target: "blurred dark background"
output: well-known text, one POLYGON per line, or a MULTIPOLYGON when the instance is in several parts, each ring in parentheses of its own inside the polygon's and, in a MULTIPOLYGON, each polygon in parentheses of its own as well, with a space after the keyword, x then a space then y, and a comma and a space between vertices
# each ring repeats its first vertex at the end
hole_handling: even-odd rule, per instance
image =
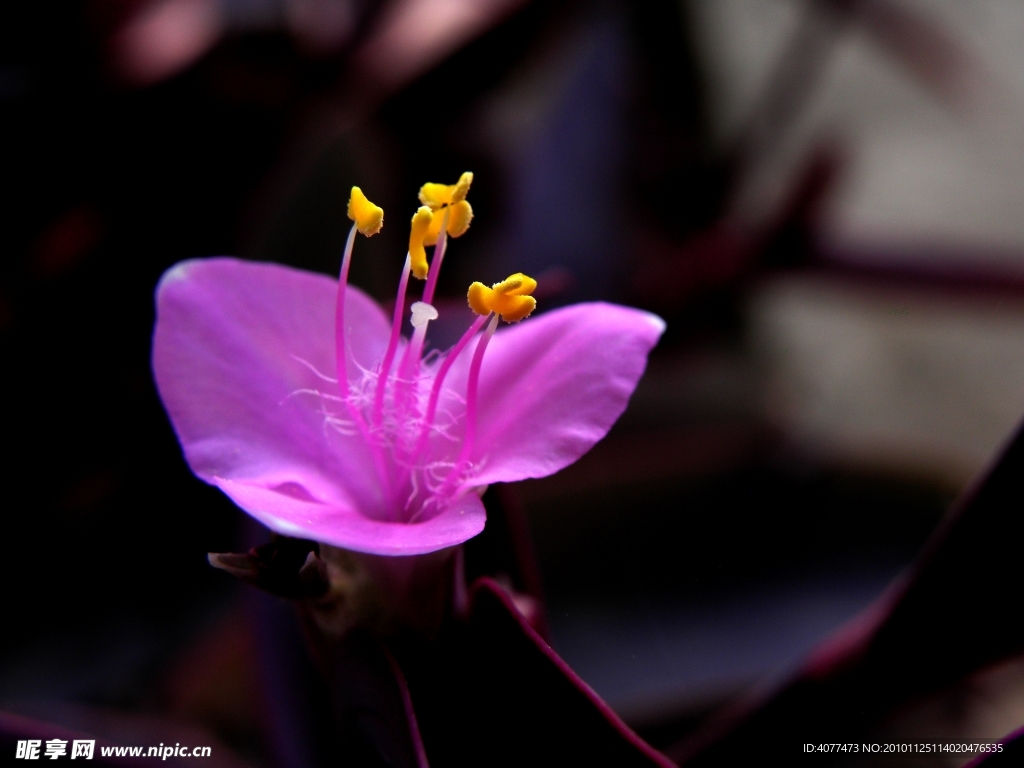
MULTIPOLYGON (((1019 40, 1024 13, 1016 3, 871 0, 698 0, 627 2, 496 0, 90 0, 6 5, 0 30, 0 106, 3 256, 0 279, 4 460, 4 632, 0 640, 0 707, 70 725, 99 722, 135 744, 158 719, 196 730, 252 766, 286 764, 268 743, 257 663, 261 630, 245 590, 206 565, 206 552, 245 549, 261 537, 228 500, 190 475, 154 390, 149 361, 153 288, 163 271, 180 259, 224 253, 335 273, 347 227, 344 206, 353 183, 386 209, 384 233, 360 248, 352 279, 384 303, 391 298, 419 185, 475 171, 473 228, 451 248, 439 291, 455 310, 469 280, 493 282, 518 269, 538 277, 543 308, 598 297, 646 308, 665 316, 669 328, 626 415, 602 444, 561 474, 504 491, 524 513, 535 542, 554 647, 610 704, 659 747, 749 687, 779 678, 819 641, 866 606, 909 564, 956 494, 982 468, 1024 411, 1024 72, 1019 40)), ((951 735, 993 738, 1024 722, 1023 674, 1012 664, 982 683, 987 709, 920 710, 951 735)))

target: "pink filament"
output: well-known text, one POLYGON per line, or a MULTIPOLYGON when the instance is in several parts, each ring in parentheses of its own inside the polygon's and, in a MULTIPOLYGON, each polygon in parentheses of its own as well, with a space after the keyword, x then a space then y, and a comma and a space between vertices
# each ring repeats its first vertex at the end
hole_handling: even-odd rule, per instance
POLYGON ((490 340, 494 335, 498 321, 498 315, 493 314, 484 334, 477 345, 468 375, 466 405, 466 426, 459 464, 467 463, 475 441, 479 375, 483 357, 490 340))
MULTIPOLYGON (((344 315, 344 294, 347 283, 355 232, 354 226, 347 241, 339 281, 339 295, 336 313, 336 351, 339 361, 339 387, 353 419, 373 453, 376 467, 387 496, 391 496, 395 488, 378 441, 372 440, 366 420, 350 400, 345 359, 344 315)), ((411 257, 407 255, 396 298, 389 341, 379 369, 369 423, 378 429, 382 425, 387 384, 395 359, 400 339, 411 267, 411 257)), ((413 415, 407 412, 411 401, 414 405, 418 368, 427 329, 427 324, 416 328, 398 365, 393 398, 394 415, 400 423, 413 415)), ((442 484, 442 489, 451 491, 468 459, 475 435, 476 424, 475 409, 477 384, 482 356, 497 324, 496 315, 485 335, 478 344, 470 367, 467 400, 466 434, 458 463, 442 484)), ((453 363, 486 321, 488 317, 478 317, 442 362, 434 379, 424 420, 412 456, 419 456, 426 448, 444 380, 453 363)), ((421 300, 428 305, 432 302, 447 246, 447 229, 451 210, 446 207, 429 269, 427 282, 421 300)), ((406 451, 396 442, 391 448, 398 460, 406 451)), ((422 509, 413 515, 412 522, 422 509)))
MULTIPOLYGON (((415 386, 416 367, 420 359, 427 329, 427 325, 416 328, 399 365, 396 398, 399 408, 404 408, 408 400, 409 387, 415 386)), ((450 212, 448 207, 446 207, 428 272, 427 282, 420 301, 431 305, 446 249, 447 239, 447 228, 450 212)))
POLYGON ((345 301, 348 278, 357 226, 354 222, 347 239, 340 271, 336 304, 336 326, 335 330, 336 366, 340 394, 355 425, 371 451, 376 471, 383 487, 388 489, 390 481, 384 459, 370 435, 368 425, 356 406, 351 400, 347 369, 345 324, 344 319, 345 301))
MULTIPOLYGON (((349 387, 347 369, 346 346, 346 337, 344 320, 346 291, 357 225, 353 223, 347 238, 340 271, 336 303, 335 334, 337 379, 340 393, 345 402, 349 404, 349 387)), ((354 418, 359 414, 353 413, 354 418)), ((350 410, 356 410, 350 406, 350 410)))
POLYGON ((443 361, 434 379, 422 428, 414 453, 417 457, 423 453, 432 428, 441 389, 445 378, 452 365, 462 351, 487 320, 487 316, 479 316, 471 325, 459 340, 451 349, 443 361))
MULTIPOLYGON (((450 209, 446 207, 428 272, 427 282, 420 301, 431 305, 446 250, 447 240, 447 227, 449 219, 450 209)), ((418 361, 422 354, 422 347, 426 332, 425 327, 422 333, 415 333, 406 349, 399 367, 399 377, 407 380, 411 374, 414 361, 418 361)))
POLYGON ((488 344, 495 332, 498 320, 498 315, 492 313, 490 322, 477 344, 468 374, 466 404, 466 414, 465 429, 462 446, 457 462, 447 476, 437 494, 438 498, 452 492, 461 474, 469 463, 469 458, 474 446, 476 431, 479 375, 483 357, 488 344))
MULTIPOLYGON (((401 422, 415 417, 414 410, 419 381, 418 380, 420 355, 419 351, 423 345, 428 324, 415 328, 413 335, 408 344, 399 368, 395 385, 394 404, 396 418, 401 422), (414 354, 410 354, 410 350, 414 350, 414 354)), ((396 449, 400 447, 396 443, 396 449)))
POLYGON ((446 207, 435 247, 426 285, 422 297, 423 302, 432 304, 434 293, 445 254, 447 242, 447 230, 450 214, 450 208, 446 207))
POLYGON ((390 339, 385 355, 382 361, 376 385, 372 415, 372 423, 378 427, 382 421, 383 403, 387 379, 396 353, 401 331, 407 290, 411 268, 411 259, 407 254, 397 294, 390 339))

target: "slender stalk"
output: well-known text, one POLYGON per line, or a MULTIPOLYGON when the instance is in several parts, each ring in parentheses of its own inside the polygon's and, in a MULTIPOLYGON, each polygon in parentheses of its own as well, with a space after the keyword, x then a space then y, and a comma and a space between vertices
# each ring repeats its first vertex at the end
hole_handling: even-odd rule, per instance
MULTIPOLYGON (((447 246, 447 230, 450 214, 450 208, 446 207, 429 268, 427 280, 421 299, 424 303, 432 304, 435 291, 447 246)), ((406 349, 399 367, 399 376, 404 379, 408 378, 413 362, 420 359, 425 336, 425 329, 423 334, 414 335, 406 349)))
MULTIPOLYGON (((422 355, 428 324, 416 329, 406 348, 398 369, 398 381, 396 385, 396 399, 398 412, 403 411, 409 403, 410 399, 415 400, 415 390, 417 383, 417 368, 422 355), (409 397, 412 389, 412 398, 409 397)), ((432 304, 433 298, 446 249, 447 239, 447 230, 450 214, 450 208, 446 206, 429 268, 427 280, 421 299, 425 304, 432 304)))
POLYGON ((466 401, 466 420, 463 441, 458 459, 454 467, 449 472, 437 493, 438 497, 442 498, 453 491, 469 461, 475 443, 477 422, 477 409, 479 376, 483 357, 489 343, 495 332, 498 321, 498 315, 492 313, 486 329, 477 344, 468 375, 466 401))
POLYGON ((413 456, 421 456, 425 448, 432 428, 440 393, 447 373, 459 355, 488 319, 488 316, 478 316, 459 340, 451 349, 441 364, 434 379, 420 435, 413 456))
POLYGON ((354 222, 347 237, 340 270, 336 304, 335 329, 336 367, 338 383, 341 397, 348 404, 350 391, 347 368, 345 321, 345 299, 349 273, 355 238, 357 231, 357 226, 354 222))
POLYGON ((404 309, 408 284, 411 271, 411 257, 407 255, 401 277, 395 304, 391 333, 388 346, 381 364, 376 385, 371 419, 371 423, 376 427, 380 426, 382 421, 383 403, 387 381, 398 346, 404 314, 404 309))
POLYGON ((384 489, 390 488, 390 479, 384 458, 371 434, 365 419, 351 399, 348 375, 345 318, 346 295, 348 279, 357 227, 354 222, 347 238, 340 271, 336 302, 335 327, 336 366, 339 391, 351 418, 366 444, 370 449, 376 471, 384 489))
POLYGON ((432 258, 427 281, 421 300, 426 303, 432 304, 435 291, 447 246, 447 228, 450 216, 450 207, 446 207, 432 258))

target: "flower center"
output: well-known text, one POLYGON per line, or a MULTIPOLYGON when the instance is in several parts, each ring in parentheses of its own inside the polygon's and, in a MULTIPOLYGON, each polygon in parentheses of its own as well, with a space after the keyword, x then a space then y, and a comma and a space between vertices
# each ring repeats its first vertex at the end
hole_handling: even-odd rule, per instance
POLYGON ((476 438, 479 378, 486 349, 495 332, 499 317, 509 323, 527 318, 537 304, 531 295, 537 282, 520 272, 490 287, 473 282, 467 296, 470 307, 479 315, 447 354, 422 356, 429 323, 439 315, 432 301, 449 236, 460 237, 467 229, 473 212, 465 198, 473 177, 467 173, 454 185, 426 184, 420 190, 422 205, 412 217, 408 252, 399 282, 388 345, 379 363, 357 381, 349 381, 344 319, 345 295, 356 231, 370 237, 382 227, 383 211, 368 201, 359 188, 354 186, 347 213, 354 222, 347 241, 339 278, 335 328, 339 394, 353 426, 370 451, 382 491, 382 509, 366 513, 395 522, 423 522, 441 511, 455 498, 470 489, 473 451, 476 438), (465 395, 443 387, 453 364, 478 335, 467 374, 465 395), (410 276, 426 281, 422 298, 410 306, 413 333, 402 349, 401 330, 410 276), (434 245, 433 259, 428 263, 425 246, 434 245))

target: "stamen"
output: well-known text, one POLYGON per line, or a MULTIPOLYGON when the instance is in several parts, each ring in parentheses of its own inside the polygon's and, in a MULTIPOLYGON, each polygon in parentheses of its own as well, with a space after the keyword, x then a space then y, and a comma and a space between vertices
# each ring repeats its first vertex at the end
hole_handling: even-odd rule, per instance
MULTIPOLYGON (((340 271, 336 303, 335 333, 336 361, 339 388, 343 397, 349 403, 349 384, 347 370, 346 345, 346 335, 344 322, 345 304, 345 297, 356 232, 362 232, 364 236, 369 237, 379 232, 383 224, 383 209, 369 201, 358 185, 351 188, 347 211, 348 217, 354 222, 347 237, 340 271)), ((353 412, 353 417, 358 417, 358 421, 362 421, 361 415, 353 412)))
POLYGON ((422 204, 436 210, 452 202, 451 197, 452 185, 448 185, 429 182, 422 185, 419 194, 419 199, 422 204))
POLYGON ((448 185, 428 182, 422 186, 419 192, 419 198, 422 204, 436 210, 444 206, 459 202, 466 198, 474 177, 472 172, 464 172, 455 185, 448 185))
MULTIPOLYGON (((427 281, 422 297, 422 302, 431 305, 446 250, 446 230, 449 218, 449 209, 445 207, 438 239, 431 262, 428 268, 427 281)), ((399 367, 399 377, 403 380, 408 380, 414 371, 414 366, 420 359, 426 332, 426 326, 421 329, 417 327, 406 349, 399 367)), ((430 211, 425 207, 421 207, 415 216, 421 216, 419 212, 430 211)), ((416 217, 413 218, 413 237, 416 233, 416 217)), ((426 264, 425 252, 422 263, 426 264)), ((436 214, 432 214, 432 219, 437 219, 436 214)), ((424 249, 421 243, 420 250, 424 249)))
POLYGON ((347 372, 344 317, 345 286, 347 285, 348 270, 356 225, 353 225, 343 261, 339 284, 336 312, 336 348, 339 391, 356 430, 355 431, 338 428, 342 421, 335 419, 328 419, 325 423, 331 423, 340 434, 349 435, 358 432, 370 450, 376 472, 387 497, 390 493, 391 480, 384 457, 372 438, 366 421, 356 404, 352 401, 347 372))
POLYGON ((447 242, 447 230, 449 222, 450 208, 446 206, 444 213, 435 248, 427 282, 423 294, 422 300, 429 304, 433 302, 434 293, 445 254, 447 242))
POLYGON ((463 235, 469 228, 473 215, 473 211, 471 206, 468 201, 462 200, 448 207, 451 212, 451 220, 447 226, 447 232, 452 237, 457 238, 463 235))
POLYGON ((336 302, 335 327, 336 366, 339 391, 355 426, 370 449, 375 468, 383 488, 387 489, 391 483, 383 455, 371 439, 370 431, 365 419, 351 397, 351 388, 348 376, 345 317, 346 292, 356 232, 360 230, 367 238, 380 231, 383 219, 383 210, 369 201, 358 187, 352 187, 347 213, 354 222, 347 238, 340 271, 336 302))
POLYGON ((488 319, 486 315, 476 319, 459 340, 451 349, 441 364, 435 376, 430 394, 421 432, 413 456, 419 456, 423 454, 432 429, 441 390, 445 379, 449 370, 459 355, 488 319))
POLYGON ((355 237, 358 227, 358 223, 353 223, 347 238, 340 271, 336 302, 335 332, 336 364, 338 383, 343 398, 348 402, 349 390, 346 351, 346 337, 344 320, 346 291, 355 237))
POLYGON ((405 385, 416 385, 416 370, 420 362, 420 352, 423 346, 428 327, 430 321, 425 319, 422 325, 415 326, 412 336, 406 348, 399 371, 399 385, 400 389, 405 385))
POLYGON ((437 210, 432 209, 434 215, 424 237, 423 244, 426 246, 433 246, 437 244, 438 237, 442 228, 442 223, 446 221, 445 217, 439 214, 443 211, 447 211, 448 206, 444 206, 437 210))
POLYGON ((434 216, 424 238, 424 245, 430 246, 435 245, 442 230, 446 231, 449 237, 457 238, 462 236, 468 229, 473 217, 473 210, 468 201, 463 200, 434 211, 434 216), (443 219, 437 215, 441 210, 449 212, 449 217, 443 219))
POLYGON ((379 427, 382 421, 384 395, 387 381, 397 348, 401 333, 401 329, 407 290, 411 268, 411 256, 407 255, 400 281, 393 316, 392 328, 388 346, 381 364, 376 385, 371 419, 373 424, 379 427))
POLYGON ((436 494, 437 498, 443 498, 453 492, 460 481, 462 474, 469 465, 469 459, 474 447, 476 431, 479 375, 483 357, 490 340, 494 335, 499 318, 498 314, 490 314, 490 322, 477 344, 468 374, 467 387, 465 428, 462 447, 455 465, 450 471, 436 494))
MULTIPOLYGON (((466 296, 471 309, 482 317, 470 329, 473 333, 484 318, 491 318, 477 345, 468 374, 467 383, 464 436, 458 459, 439 488, 436 497, 443 498, 455 490, 469 464, 475 441, 476 431, 479 376, 484 353, 491 338, 495 332, 499 317, 511 322, 522 320, 530 314, 536 306, 536 302, 530 294, 536 289, 537 282, 523 273, 516 273, 500 283, 496 283, 490 289, 478 282, 472 283, 466 296)), ((431 393, 431 403, 435 403, 440 386, 435 379, 435 386, 431 393)), ((467 333, 459 343, 466 342, 471 334, 467 333)), ((425 425, 430 426, 433 416, 432 412, 425 425)), ((425 444, 422 433, 418 445, 425 444)), ((442 378, 439 370, 437 379, 442 378)), ((428 413, 431 406, 428 402, 428 413)))
POLYGON ((428 206, 421 206, 413 216, 411 223, 409 246, 409 253, 411 260, 413 274, 419 279, 426 279, 429 267, 424 247, 424 241, 433 218, 433 214, 428 206))
POLYGON ((516 273, 489 288, 478 282, 471 284, 467 296, 470 308, 478 314, 485 315, 491 312, 497 313, 507 322, 517 322, 529 316, 536 307, 536 300, 530 295, 536 288, 537 282, 523 273, 516 273))
POLYGON ((339 278, 335 323, 339 398, 313 389, 300 393, 320 398, 325 428, 345 434, 360 433, 371 451, 386 506, 391 510, 396 503, 412 516, 406 522, 411 522, 451 497, 465 480, 476 440, 479 380, 483 357, 500 318, 513 322, 527 317, 536 305, 530 294, 537 283, 521 274, 488 288, 475 283, 469 291, 469 303, 480 315, 442 359, 435 364, 433 354, 421 360, 430 322, 439 316, 433 301, 450 237, 459 237, 467 231, 474 214, 466 197, 474 176, 467 172, 454 185, 426 184, 420 189, 421 206, 412 217, 408 251, 399 284, 388 345, 376 371, 361 369, 362 379, 350 381, 348 356, 345 317, 345 300, 356 231, 368 236, 380 231, 384 211, 366 199, 359 187, 353 187, 347 212, 354 225, 347 238, 339 278), (447 414, 452 424, 446 426, 439 414, 441 394, 451 367, 481 330, 468 371, 462 443, 456 461, 430 461, 427 455, 432 437, 441 434, 451 440, 459 420, 455 413, 447 414), (421 300, 412 304, 410 321, 414 331, 394 372, 401 342, 405 303, 411 275, 426 281, 421 300), (431 379, 424 417, 419 416, 425 403, 421 398, 424 379, 431 379), (331 401, 343 402, 349 419, 330 409, 331 401), (428 262, 425 246, 435 246, 432 258, 428 262))
POLYGON ((361 233, 368 237, 378 233, 383 225, 383 209, 369 201, 359 187, 355 186, 351 190, 347 213, 349 218, 355 222, 358 229, 361 233))
MULTIPOLYGON (((411 320, 414 330, 399 366, 393 399, 395 414, 399 423, 409 422, 416 418, 415 409, 419 385, 420 350, 422 349, 430 321, 438 317, 437 311, 431 304, 421 301, 413 304, 410 309, 412 314, 411 320)), ((405 460, 408 456, 405 452, 410 446, 397 443, 393 446, 396 457, 405 460)))
POLYGON ((490 340, 495 333, 498 321, 498 315, 494 314, 491 318, 484 333, 477 345, 468 375, 466 403, 466 424, 462 448, 457 465, 452 474, 467 464, 475 442, 479 375, 483 357, 490 340))
POLYGON ((466 198, 474 177, 473 172, 464 172, 452 190, 451 200, 454 204, 462 201, 466 198))

